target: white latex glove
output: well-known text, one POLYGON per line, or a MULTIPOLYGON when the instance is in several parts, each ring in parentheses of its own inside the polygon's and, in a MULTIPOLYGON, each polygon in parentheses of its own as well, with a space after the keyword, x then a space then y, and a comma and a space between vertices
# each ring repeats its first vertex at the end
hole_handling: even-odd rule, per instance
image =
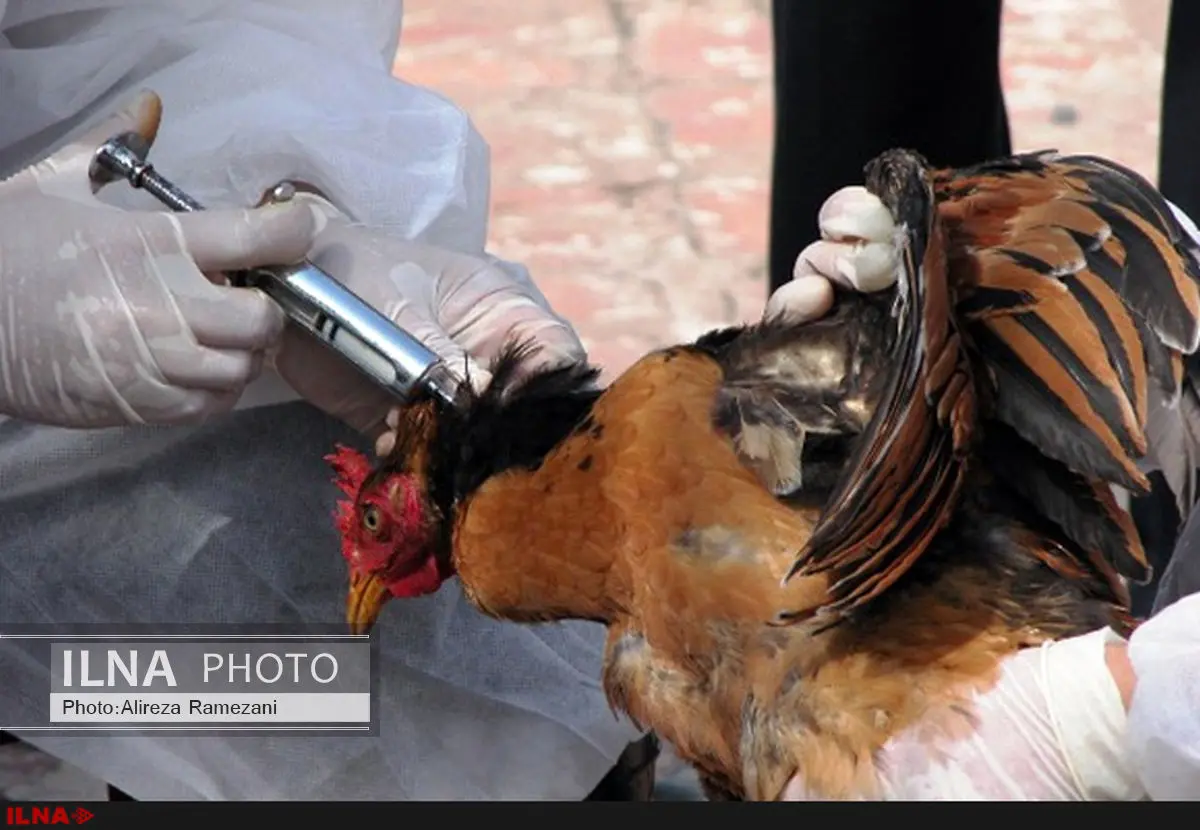
MULTIPOLYGON (((523 275, 515 277, 495 262, 409 241, 353 223, 325 199, 301 191, 294 200, 315 206, 323 222, 308 258, 444 358, 450 370, 479 389, 491 378, 484 367, 509 338, 532 339, 538 347, 527 366, 555 364, 582 357, 585 350, 570 326, 552 312, 539 292, 523 275)), ((369 435, 381 437, 380 452, 389 452, 392 436, 383 427, 393 400, 299 329, 287 329, 274 366, 298 393, 325 411, 369 435)))
POLYGON ((244 387, 260 372, 265 350, 276 343, 284 328, 279 310, 260 292, 215 285, 204 274, 301 259, 310 244, 317 223, 311 208, 301 205, 253 210, 217 210, 180 215, 163 212, 128 212, 100 203, 86 173, 94 150, 113 133, 134 130, 152 142, 161 117, 161 104, 154 93, 143 93, 134 103, 52 156, 0 183, 0 413, 33 422, 76 428, 192 422, 232 408, 244 387))
POLYGON ((898 280, 897 229, 890 213, 880 199, 859 185, 840 189, 826 200, 819 211, 818 222, 821 238, 804 249, 797 258, 792 281, 776 290, 768 300, 766 316, 782 315, 798 322, 818 319, 828 312, 834 300, 833 282, 849 289, 869 293, 890 288, 898 280))
MULTIPOLYGON (((972 722, 954 713, 917 725, 889 742, 877 760, 880 776, 880 798, 887 800, 1085 800, 1200 799, 1200 594, 1184 598, 1142 625, 1126 644, 1108 629, 1017 653, 1003 662, 997 684, 972 700, 972 722)), ((801 782, 795 779, 785 791, 784 800, 808 800, 801 782)))

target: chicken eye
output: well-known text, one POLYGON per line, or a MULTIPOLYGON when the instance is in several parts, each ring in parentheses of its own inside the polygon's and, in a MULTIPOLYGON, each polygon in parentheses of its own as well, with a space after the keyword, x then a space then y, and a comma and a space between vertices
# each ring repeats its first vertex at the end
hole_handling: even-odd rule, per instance
POLYGON ((371 534, 378 533, 382 526, 382 516, 380 510, 374 505, 369 505, 362 511, 361 521, 363 528, 371 534))

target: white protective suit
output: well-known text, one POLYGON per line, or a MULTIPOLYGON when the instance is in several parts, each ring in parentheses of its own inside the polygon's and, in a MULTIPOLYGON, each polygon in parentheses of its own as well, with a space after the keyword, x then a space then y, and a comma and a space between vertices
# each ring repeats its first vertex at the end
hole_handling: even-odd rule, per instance
MULTIPOLYGON (((287 177, 311 181, 355 219, 408 238, 479 256, 485 244, 489 177, 487 148, 463 112, 440 96, 389 77, 403 10, 400 0, 0 0, 0 175, 8 176, 61 145, 142 86, 163 96, 164 118, 151 161, 200 201, 214 207, 252 204, 267 186, 287 177)), ((0 420, 0 622, 338 622, 342 616, 346 574, 329 516, 336 495, 322 457, 338 440, 363 445, 361 439, 301 401, 273 374, 252 385, 233 414, 198 428, 132 428, 76 432, 0 420)), ((391 606, 383 618, 382 734, 377 738, 137 737, 20 737, 141 799, 580 799, 590 792, 637 731, 611 713, 598 682, 603 629, 587 623, 526 627, 491 622, 469 606, 454 581, 432 596, 391 606)), ((40 722, 44 717, 44 667, 0 681, 0 724, 40 722)), ((104 191, 104 199, 129 207, 158 207, 149 197, 118 184, 104 191)))

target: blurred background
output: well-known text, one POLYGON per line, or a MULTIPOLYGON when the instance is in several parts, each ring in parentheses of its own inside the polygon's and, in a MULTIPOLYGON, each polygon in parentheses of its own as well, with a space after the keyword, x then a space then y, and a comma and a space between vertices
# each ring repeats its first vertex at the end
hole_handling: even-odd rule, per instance
MULTIPOLYGON (((770 0, 530 0, 504 4, 488 0, 406 0, 405 22, 394 70, 397 77, 438 90, 467 111, 492 148, 492 252, 527 265, 555 307, 577 326, 593 358, 613 374, 653 347, 697 335, 706 329, 757 317, 766 296, 766 243, 772 132, 770 0)), ((1002 72, 1015 150, 1054 149, 1098 154, 1123 162, 1155 181, 1163 55, 1169 0, 1004 0, 1002 72)), ((15 799, 104 799, 104 786, 22 745, 0 746, 0 793, 15 799)))
MULTIPOLYGON (((485 0, 408 0, 395 74, 439 91, 464 107, 492 148, 492 252, 525 263, 556 308, 578 327, 594 360, 616 373, 653 347, 760 314, 766 295, 766 247, 773 104, 770 0, 529 0, 505 5, 485 0)), ((1168 0, 1005 0, 1003 24, 1003 80, 1016 150, 1086 151, 1121 161, 1154 180, 1168 0)))

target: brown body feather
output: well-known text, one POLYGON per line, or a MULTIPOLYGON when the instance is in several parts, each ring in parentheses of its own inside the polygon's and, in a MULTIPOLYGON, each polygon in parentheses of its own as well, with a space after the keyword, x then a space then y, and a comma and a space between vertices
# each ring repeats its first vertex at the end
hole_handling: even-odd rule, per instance
POLYGON ((804 772, 810 790, 830 798, 872 794, 874 752, 894 733, 919 722, 966 725, 963 703, 972 690, 990 683, 1000 658, 1020 647, 1102 626, 1121 601, 1088 571, 1061 577, 1041 564, 1063 554, 1060 545, 1009 517, 1026 509, 1016 502, 959 508, 962 525, 951 529, 916 576, 887 592, 871 615, 829 631, 774 624, 778 608, 819 607, 829 596, 830 581, 822 574, 781 583, 800 541, 808 538, 820 514, 821 491, 796 494, 790 504, 770 494, 714 425, 713 404, 721 395, 723 372, 713 356, 683 348, 649 356, 610 387, 591 410, 591 429, 579 430, 549 453, 539 467, 490 477, 460 508, 452 545, 454 563, 469 598, 483 611, 503 619, 530 622, 570 617, 594 620, 610 627, 604 681, 613 706, 665 738, 696 765, 712 789, 737 798, 776 799, 794 772, 804 772))
POLYGON ((916 155, 893 151, 870 165, 867 179, 905 229, 900 284, 894 293, 842 296, 829 318, 799 327, 775 319, 646 356, 600 395, 582 389, 592 375, 583 367, 521 382, 509 379, 516 355, 502 358, 493 386, 466 414, 421 419, 419 465, 432 515, 444 523, 439 555, 451 557, 468 597, 487 614, 522 622, 582 617, 609 626, 604 683, 612 704, 669 741, 696 766, 713 797, 774 799, 796 773, 813 795, 836 798, 877 795, 876 753, 894 734, 920 723, 945 736, 970 729, 970 695, 992 683, 1000 660, 1019 648, 1113 624, 1125 631, 1131 624, 1122 576, 1139 580, 1148 572, 1136 533, 1109 485, 1144 488, 1148 448, 1163 449, 1146 424, 1187 385, 1180 354, 1196 347, 1200 306, 1195 259, 1165 202, 1133 174, 1094 159, 1023 156, 967 170, 930 172, 916 155))

